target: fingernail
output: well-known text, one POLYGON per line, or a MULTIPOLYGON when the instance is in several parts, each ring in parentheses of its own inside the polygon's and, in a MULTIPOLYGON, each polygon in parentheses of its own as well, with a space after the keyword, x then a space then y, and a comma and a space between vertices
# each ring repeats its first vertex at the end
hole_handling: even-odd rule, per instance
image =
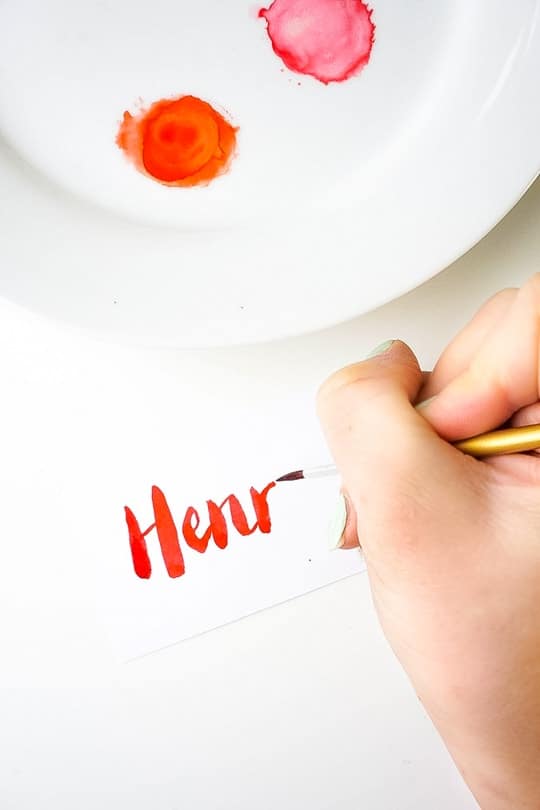
POLYGON ((343 547, 345 539, 344 534, 347 521, 347 505, 344 495, 340 494, 335 510, 334 514, 328 526, 328 538, 330 550, 335 550, 343 547))
POLYGON ((434 400, 436 395, 433 396, 420 402, 421 403, 416 404, 415 409, 420 410, 426 407, 434 400))
POLYGON ((371 359, 387 352, 395 341, 393 339, 385 341, 377 346, 367 355, 365 359, 371 359))

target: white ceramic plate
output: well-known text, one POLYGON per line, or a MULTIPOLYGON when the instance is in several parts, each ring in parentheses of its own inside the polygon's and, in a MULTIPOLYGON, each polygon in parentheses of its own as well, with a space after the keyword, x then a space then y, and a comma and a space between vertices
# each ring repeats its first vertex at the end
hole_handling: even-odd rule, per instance
POLYGON ((130 0, 4 0, 0 6, 0 172, 2 209, 0 228, 0 294, 31 309, 97 332, 157 345, 211 345, 276 338, 334 324, 383 303, 430 277, 475 243, 514 204, 538 172, 540 164, 540 37, 538 0, 438 0, 372 0, 376 39, 370 62, 360 74, 344 82, 327 85, 288 70, 272 50, 265 27, 251 1, 130 0), (116 146, 115 137, 123 111, 136 104, 185 94, 193 94, 228 112, 238 131, 238 153, 228 173, 206 187, 189 189, 165 187, 135 171, 116 146))

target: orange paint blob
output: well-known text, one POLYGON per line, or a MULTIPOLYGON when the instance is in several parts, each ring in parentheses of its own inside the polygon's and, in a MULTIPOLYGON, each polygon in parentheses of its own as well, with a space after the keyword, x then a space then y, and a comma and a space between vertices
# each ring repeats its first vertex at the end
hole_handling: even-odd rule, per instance
POLYGON ((174 99, 158 101, 135 116, 126 110, 115 141, 139 171, 166 185, 188 187, 207 184, 215 178, 227 171, 235 150, 237 129, 208 103, 196 97, 187 95, 174 99))

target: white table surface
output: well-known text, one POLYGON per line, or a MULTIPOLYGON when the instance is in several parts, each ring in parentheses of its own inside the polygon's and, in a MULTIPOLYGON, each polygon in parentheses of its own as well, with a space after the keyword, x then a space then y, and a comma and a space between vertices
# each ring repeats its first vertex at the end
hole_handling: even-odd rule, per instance
POLYGON ((48 481, 46 464, 21 433, 20 443, 8 437, 37 411, 50 414, 53 425, 55 408, 83 384, 104 385, 110 372, 122 368, 126 385, 133 385, 140 363, 151 361, 164 375, 177 374, 195 366, 232 381, 249 377, 263 392, 315 386, 333 369, 360 357, 382 340, 399 337, 410 343, 427 369, 442 347, 485 298, 504 286, 518 285, 540 266, 540 186, 538 182, 499 226, 465 257, 422 287, 371 314, 325 332, 270 345, 216 351, 151 353, 126 347, 108 347, 3 305, 0 333, 15 381, 4 393, 4 465, 18 482, 12 493, 7 478, 3 485, 6 508, 26 491, 28 507, 9 510, 0 535, 0 651, 0 805, 3 810, 143 810, 358 810, 465 810, 476 807, 377 627, 365 575, 360 575, 126 665, 118 665, 108 656, 83 579, 70 576, 69 533, 77 528, 63 521, 62 509, 52 516, 42 511, 46 496, 61 495, 62 481, 48 481), (27 531, 42 532, 43 548, 52 537, 64 551, 62 571, 35 543, 30 564, 19 541, 27 531), (77 363, 62 361, 68 352, 77 352, 77 363))

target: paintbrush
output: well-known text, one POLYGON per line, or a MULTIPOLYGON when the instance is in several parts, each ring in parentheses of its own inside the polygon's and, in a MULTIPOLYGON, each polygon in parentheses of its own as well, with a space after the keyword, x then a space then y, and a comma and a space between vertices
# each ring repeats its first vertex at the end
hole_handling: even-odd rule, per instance
MULTIPOLYGON (((479 458, 524 452, 540 448, 540 424, 499 430, 486 433, 453 443, 454 447, 466 454, 479 458)), ((290 472, 276 479, 277 482, 290 481, 323 477, 334 475, 338 473, 337 467, 332 464, 290 472)))

